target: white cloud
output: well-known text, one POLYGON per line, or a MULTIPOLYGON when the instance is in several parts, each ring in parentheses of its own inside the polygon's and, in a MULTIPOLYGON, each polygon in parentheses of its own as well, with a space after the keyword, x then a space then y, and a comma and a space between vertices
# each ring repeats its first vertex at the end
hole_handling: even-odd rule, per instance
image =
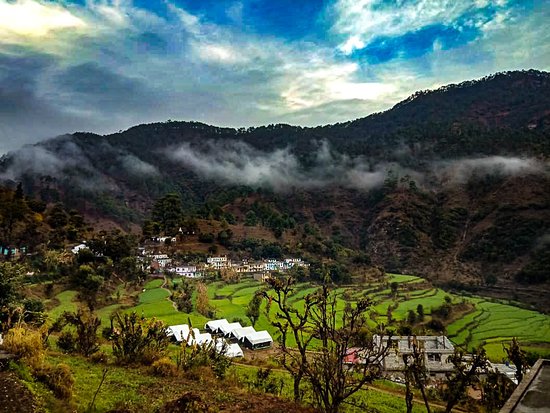
POLYGON ((270 187, 276 190, 283 191, 298 187, 303 188, 317 188, 336 185, 363 190, 369 190, 383 183, 389 165, 379 164, 372 169, 363 157, 352 158, 346 155, 334 152, 326 142, 313 143, 312 150, 315 158, 312 167, 304 168, 290 148, 275 149, 270 152, 256 149, 241 141, 206 141, 200 149, 187 144, 165 150, 166 156, 173 161, 181 163, 203 177, 227 184, 236 184, 257 187, 270 187))
POLYGON ((292 73, 288 80, 289 86, 280 94, 285 100, 288 109, 302 109, 325 104, 332 101, 349 100, 374 100, 395 92, 395 86, 389 83, 371 82, 362 82, 355 80, 355 76, 358 71, 359 67, 356 63, 334 63, 330 64, 319 64, 317 68, 309 69, 304 67, 292 73))
POLYGON ((349 55, 355 50, 364 48, 370 41, 379 36, 397 36, 416 31, 424 27, 436 24, 454 24, 457 18, 469 11, 481 9, 487 6, 488 1, 480 0, 414 0, 395 2, 385 2, 381 0, 338 0, 333 7, 337 17, 332 27, 333 33, 344 38, 339 47, 340 51, 349 55))
POLYGON ((467 158, 435 163, 433 167, 436 174, 441 181, 456 184, 460 184, 464 183, 470 178, 475 175, 480 176, 497 173, 503 176, 518 176, 532 174, 545 174, 549 172, 547 170, 550 165, 533 158, 506 157, 500 156, 486 156, 488 157, 471 158, 467 158))
POLYGON ((19 0, 12 2, 5 0, 0 0, 0 33, 4 36, 28 36, 37 38, 48 35, 51 32, 56 30, 82 28, 86 26, 85 21, 73 14, 68 10, 62 7, 53 3, 44 3, 32 0, 19 0))

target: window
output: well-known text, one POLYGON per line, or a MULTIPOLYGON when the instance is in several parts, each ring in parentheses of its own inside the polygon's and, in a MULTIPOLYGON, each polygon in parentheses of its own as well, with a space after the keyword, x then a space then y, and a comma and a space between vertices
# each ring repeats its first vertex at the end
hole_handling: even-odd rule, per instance
POLYGON ((440 354, 430 353, 426 356, 428 356, 428 361, 437 362, 441 362, 441 356, 440 354))

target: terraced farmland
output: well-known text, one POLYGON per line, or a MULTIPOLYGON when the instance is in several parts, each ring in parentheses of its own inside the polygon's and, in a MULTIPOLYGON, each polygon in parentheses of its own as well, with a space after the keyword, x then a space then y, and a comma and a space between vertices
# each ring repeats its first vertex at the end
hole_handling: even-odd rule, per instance
MULTIPOLYGON (((353 286, 337 288, 338 308, 343 309, 346 302, 353 302, 364 296, 370 297, 373 301, 373 311, 378 314, 376 318, 377 322, 387 323, 386 313, 389 305, 393 306, 392 317, 397 320, 405 319, 409 310, 416 311, 418 305, 422 303, 427 321, 429 321, 432 309, 441 306, 445 301, 445 297, 449 296, 454 304, 463 301, 473 304, 471 312, 462 315, 447 326, 447 334, 454 343, 469 349, 474 346, 484 345, 491 359, 501 361, 504 355, 502 344, 510 341, 512 337, 517 337, 526 349, 543 354, 550 354, 550 316, 504 303, 488 301, 482 298, 454 295, 433 287, 420 277, 390 274, 385 283, 374 283, 367 286, 353 286), (398 294, 394 298, 389 287, 390 282, 399 282, 398 294)), ((156 279, 146 284, 139 296, 139 304, 124 311, 134 311, 147 317, 155 317, 169 324, 187 323, 189 319, 193 325, 201 328, 208 319, 195 311, 188 314, 177 311, 169 298, 169 291, 161 287, 164 281, 156 279)), ((208 295, 217 317, 250 323, 245 314, 248 303, 254 294, 264 284, 251 280, 245 280, 236 284, 229 284, 219 281, 208 284, 208 295)), ((61 314, 62 311, 76 309, 75 291, 67 291, 58 295, 59 306, 50 309, 50 315, 61 314)), ((305 296, 315 291, 316 287, 307 283, 297 284, 291 303, 299 308, 303 305, 305 296)), ((256 329, 268 329, 276 339, 277 334, 271 326, 262 309, 262 314, 256 325, 256 329)), ((98 310, 104 324, 108 322, 109 314, 121 307, 115 304, 98 310)))

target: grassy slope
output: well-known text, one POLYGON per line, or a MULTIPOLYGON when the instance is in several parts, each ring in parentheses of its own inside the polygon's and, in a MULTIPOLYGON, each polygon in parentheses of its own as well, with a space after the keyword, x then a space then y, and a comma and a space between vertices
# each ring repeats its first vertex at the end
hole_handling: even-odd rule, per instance
MULTIPOLYGON (((92 399, 99 385, 104 369, 108 369, 105 380, 96 399, 95 407, 97 412, 103 412, 116 407, 139 407, 142 412, 153 412, 166 402, 175 398, 187 391, 207 392, 212 393, 208 399, 209 403, 225 402, 237 396, 230 388, 237 382, 242 387, 246 387, 246 383, 254 378, 258 367, 242 365, 234 365, 227 374, 228 380, 226 384, 222 382, 218 385, 224 390, 215 389, 216 396, 210 391, 212 383, 192 381, 179 378, 165 378, 152 376, 147 368, 119 367, 121 366, 94 364, 79 356, 71 356, 58 353, 49 354, 48 361, 54 364, 63 363, 69 365, 75 378, 74 396, 73 400, 79 412, 85 411, 92 399)), ((393 413, 405 410, 404 398, 398 393, 403 389, 381 385, 383 390, 371 389, 359 393, 359 398, 376 411, 382 413, 393 413), (388 393, 392 390, 394 394, 388 393)), ((289 375, 285 372, 277 370, 272 372, 272 376, 282 380, 283 386, 281 396, 290 399, 292 395, 292 384, 289 375)), ((413 412, 419 413, 425 410, 417 403, 413 412)), ((349 412, 358 412, 363 410, 353 409, 349 412)), ((261 394, 255 397, 264 397, 261 394)))
MULTIPOLYGON (((398 307, 392 312, 395 319, 400 320, 406 318, 408 310, 416 311, 418 304, 422 304, 428 320, 432 309, 442 304, 446 295, 450 296, 455 303, 464 299, 474 304, 474 310, 451 323, 447 329, 447 334, 456 345, 464 345, 469 348, 485 343, 490 359, 500 361, 504 355, 502 344, 508 342, 513 337, 518 337, 521 343, 531 351, 537 351, 542 354, 550 354, 550 317, 546 315, 507 304, 487 301, 481 298, 456 296, 435 288, 425 288, 420 277, 392 274, 387 281, 399 283, 398 307)), ((155 317, 171 325, 191 322, 194 327, 202 328, 208 319, 195 311, 189 314, 177 311, 168 299, 170 293, 161 287, 163 281, 157 279, 149 282, 144 287, 145 291, 139 294, 139 303, 126 311, 135 311, 147 317, 155 317)), ((249 324, 245 314, 247 305, 255 292, 262 284, 252 280, 244 280, 236 284, 226 284, 220 281, 208 285, 209 302, 215 309, 217 318, 240 319, 249 324)), ((379 314, 377 322, 386 322, 386 313, 388 306, 394 303, 389 288, 369 295, 375 302, 373 309, 379 314)), ((76 309, 75 291, 66 291, 56 295, 59 305, 48 312, 53 319, 64 311, 76 309)), ((303 297, 315 291, 315 287, 305 284, 298 284, 291 301, 297 308, 304 304, 303 297)), ((342 309, 346 302, 340 296, 346 292, 353 301, 364 295, 365 288, 355 286, 336 290, 339 295, 338 308, 342 309)), ((121 307, 115 304, 98 310, 103 326, 107 325, 111 313, 121 307)), ((256 325, 257 330, 267 329, 277 339, 277 334, 263 312, 256 325)))

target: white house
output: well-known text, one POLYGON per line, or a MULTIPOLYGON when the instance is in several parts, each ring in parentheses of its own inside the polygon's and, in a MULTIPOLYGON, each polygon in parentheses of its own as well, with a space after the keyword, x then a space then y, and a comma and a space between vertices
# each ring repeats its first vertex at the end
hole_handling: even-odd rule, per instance
POLYGON ((159 243, 173 242, 175 242, 177 241, 176 237, 164 236, 160 237, 154 237, 153 236, 152 241, 159 243))
POLYGON ((212 342, 212 337, 210 333, 200 333, 198 329, 194 328, 196 329, 193 329, 193 333, 190 337, 187 344, 191 345, 195 344, 200 345, 208 344, 212 342))
POLYGON ((188 278, 195 278, 200 277, 200 273, 197 272, 197 267, 195 266, 177 266, 169 269, 168 271, 173 272, 180 276, 188 278))
POLYGON ((246 347, 253 350, 271 347, 273 343, 273 339, 267 331, 263 330, 264 331, 259 331, 248 334, 243 337, 242 342, 244 345, 246 347))
POLYGON ((173 337, 179 342, 186 341, 188 340, 190 334, 190 330, 189 325, 185 324, 180 325, 168 326, 167 331, 168 336, 173 337))
POLYGON ((244 355, 243 351, 237 343, 227 343, 223 338, 218 338, 215 343, 216 349, 217 352, 222 354, 230 358, 239 357, 243 357, 244 355))
POLYGON ((152 259, 158 263, 160 268, 164 268, 171 263, 172 260, 169 258, 167 254, 155 254, 151 256, 152 259))
POLYGON ((82 244, 77 245, 71 249, 71 252, 76 255, 77 254, 83 249, 84 249, 88 248, 86 244, 84 243, 80 243, 82 244))
POLYGON ((227 256, 219 256, 217 257, 207 257, 207 266, 210 268, 217 270, 230 267, 231 266, 231 262, 232 261, 228 260, 227 256))

